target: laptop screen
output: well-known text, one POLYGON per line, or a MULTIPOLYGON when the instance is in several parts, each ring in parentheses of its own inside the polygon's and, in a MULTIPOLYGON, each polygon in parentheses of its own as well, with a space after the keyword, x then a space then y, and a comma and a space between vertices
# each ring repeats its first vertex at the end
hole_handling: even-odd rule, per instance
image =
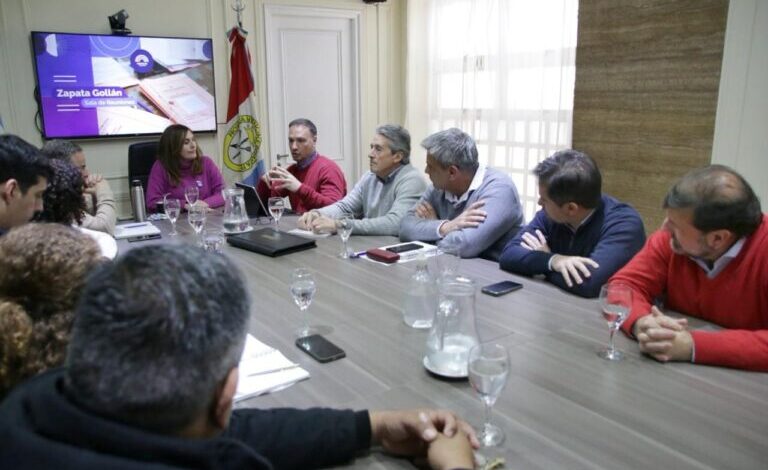
POLYGON ((240 188, 244 190, 244 199, 248 216, 252 218, 257 217, 269 217, 269 214, 255 187, 239 182, 235 183, 236 187, 240 188))

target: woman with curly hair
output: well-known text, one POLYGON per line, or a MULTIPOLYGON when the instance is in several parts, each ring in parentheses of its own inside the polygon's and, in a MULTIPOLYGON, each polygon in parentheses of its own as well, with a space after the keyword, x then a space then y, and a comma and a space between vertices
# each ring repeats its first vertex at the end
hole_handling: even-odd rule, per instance
POLYGON ((88 274, 103 259, 97 242, 73 228, 59 224, 42 224, 32 223, 13 229, 0 240, 0 399, 18 382, 47 369, 61 365, 64 361, 73 319, 73 312, 88 274))
POLYGON ((81 231, 95 240, 99 245, 104 256, 114 258, 117 253, 117 246, 114 238, 105 233, 80 227, 84 216, 85 204, 83 197, 84 181, 81 171, 69 161, 56 159, 49 161, 52 173, 43 196, 43 210, 37 213, 33 219, 34 221, 59 223, 70 226, 76 226, 81 231))
POLYGON ((49 162, 52 172, 47 187, 43 195, 43 210, 35 215, 34 221, 63 223, 67 225, 80 224, 82 220, 85 204, 83 197, 84 183, 80 170, 69 162, 52 158, 49 162))

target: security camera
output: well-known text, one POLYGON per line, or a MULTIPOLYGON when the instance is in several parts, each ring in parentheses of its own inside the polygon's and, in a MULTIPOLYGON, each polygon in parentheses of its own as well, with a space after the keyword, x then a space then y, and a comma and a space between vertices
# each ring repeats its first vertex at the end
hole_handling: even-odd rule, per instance
POLYGON ((125 9, 123 9, 108 17, 109 22, 112 34, 119 35, 126 35, 131 34, 131 30, 126 28, 126 20, 130 17, 125 9))

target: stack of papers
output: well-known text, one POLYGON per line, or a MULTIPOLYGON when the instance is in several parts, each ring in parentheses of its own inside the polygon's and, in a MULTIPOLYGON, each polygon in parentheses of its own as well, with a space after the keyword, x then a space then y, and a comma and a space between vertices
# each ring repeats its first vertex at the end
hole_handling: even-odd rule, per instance
POLYGON ((150 222, 140 222, 138 223, 131 223, 117 226, 116 225, 114 239, 120 239, 147 235, 160 234, 160 229, 155 226, 150 222))
POLYGON ((239 378, 238 387, 234 398, 235 402, 263 394, 273 392, 287 387, 299 381, 309 378, 309 373, 297 364, 290 361, 279 351, 261 342, 248 333, 244 350, 239 365, 239 378))

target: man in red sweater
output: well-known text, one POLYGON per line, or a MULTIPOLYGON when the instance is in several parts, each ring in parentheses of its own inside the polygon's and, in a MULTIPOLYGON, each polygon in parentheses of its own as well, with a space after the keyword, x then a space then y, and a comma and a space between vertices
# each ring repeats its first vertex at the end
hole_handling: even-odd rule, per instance
POLYGON ((342 171, 336 163, 316 151, 317 128, 309 119, 298 118, 289 123, 289 144, 292 157, 296 163, 287 168, 274 167, 263 176, 258 186, 259 195, 264 200, 270 197, 288 197, 293 211, 300 214, 316 208, 321 208, 341 200, 346 195, 346 182, 342 171))
POLYGON ((662 362, 683 361, 768 372, 768 215, 762 214, 759 200, 747 182, 738 173, 723 165, 712 165, 689 173, 672 187, 664 201, 666 216, 662 229, 651 236, 642 250, 608 282, 628 283, 634 290, 633 304, 629 317, 621 329, 638 340, 641 351, 662 362), (656 305, 662 298, 667 309, 697 317, 722 327, 718 330, 704 329, 690 330, 685 319, 678 319, 665 315, 656 305))

